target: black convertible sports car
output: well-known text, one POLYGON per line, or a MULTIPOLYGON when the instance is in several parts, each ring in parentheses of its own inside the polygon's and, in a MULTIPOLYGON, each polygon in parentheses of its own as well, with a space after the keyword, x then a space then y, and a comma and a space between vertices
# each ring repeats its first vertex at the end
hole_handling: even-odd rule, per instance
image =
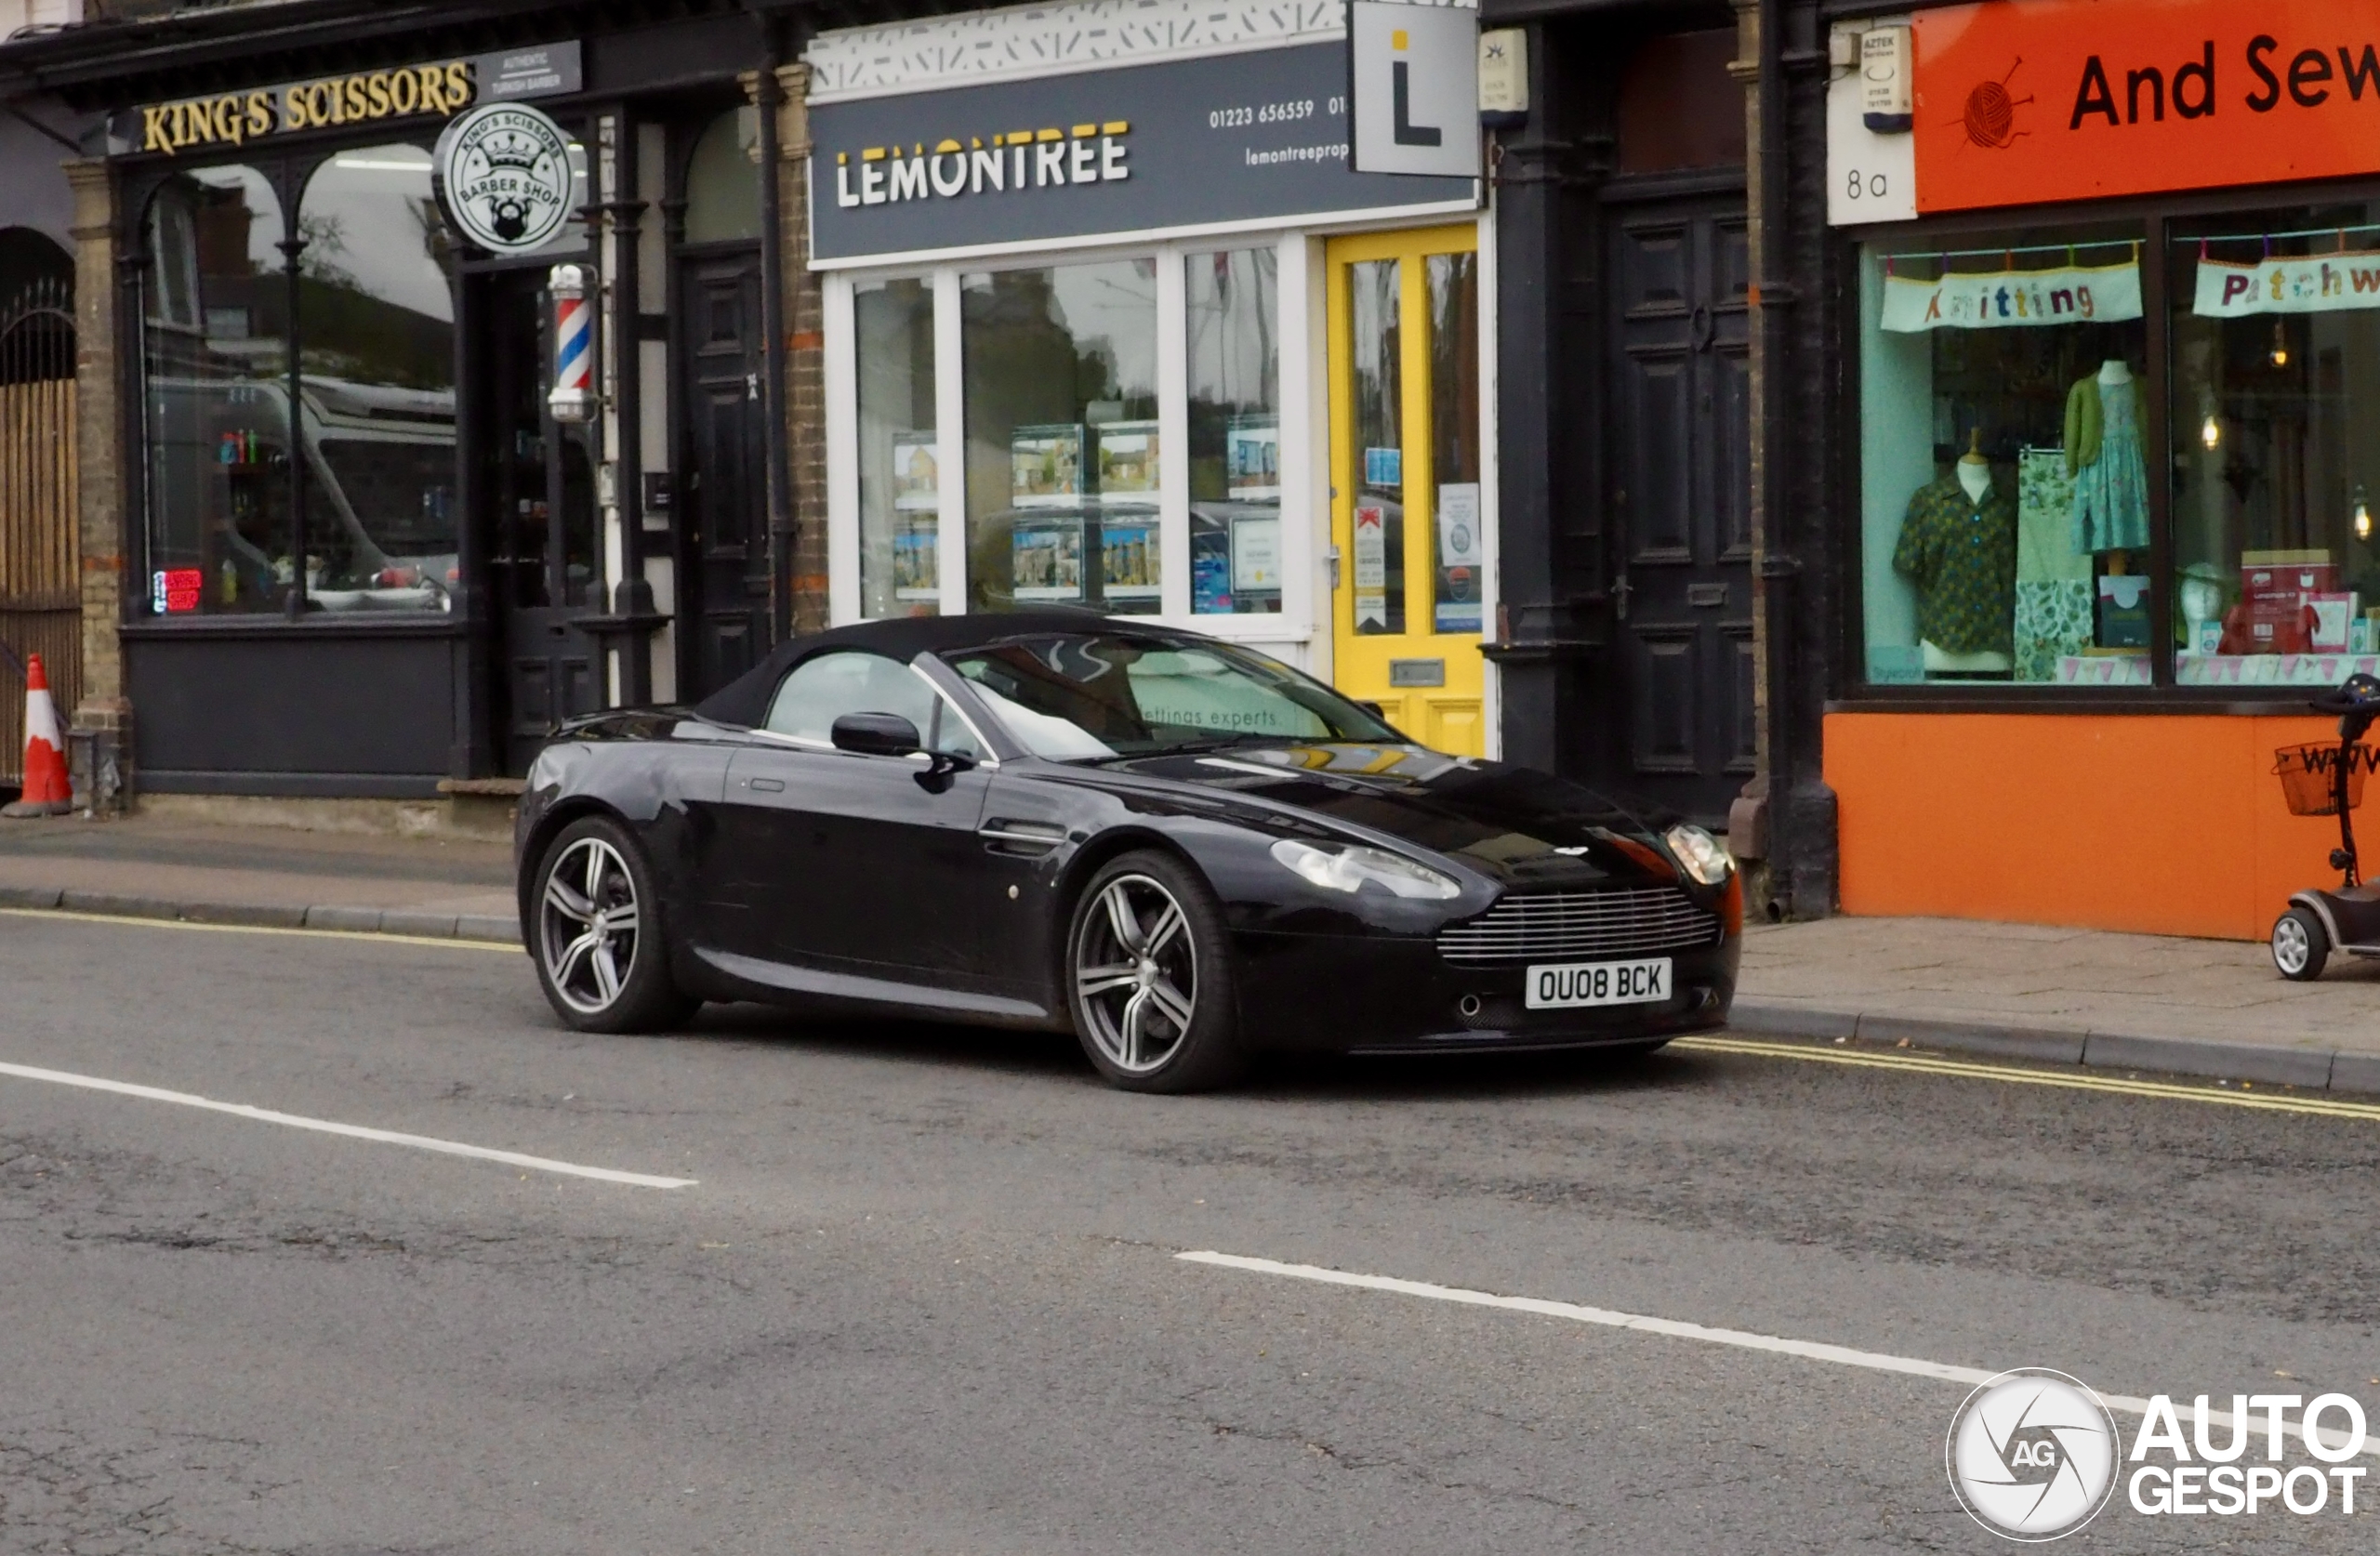
POLYGON ((1221 1083, 1257 1049, 1446 1051, 1593 1046, 1640 1051, 1725 1021, 1738 971, 1742 891, 1726 851, 1708 834, 1533 771, 1423 749, 1330 688, 1260 655, 1198 635, 1064 611, 886 621, 797 640, 697 708, 607 713, 565 728, 534 763, 515 834, 523 934, 549 1001, 571 1027, 605 1032, 655 1030, 685 1019, 701 1000, 763 1000, 824 1011, 889 1012, 1074 1032, 1102 1075, 1130 1089, 1185 1090, 1221 1083))

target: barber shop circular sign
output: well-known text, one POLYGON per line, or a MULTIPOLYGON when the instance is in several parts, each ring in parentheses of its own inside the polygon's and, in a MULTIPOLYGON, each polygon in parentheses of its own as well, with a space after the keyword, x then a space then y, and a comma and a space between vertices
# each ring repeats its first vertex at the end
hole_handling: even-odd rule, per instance
POLYGON ((566 134, 551 117, 529 105, 498 102, 472 109, 450 122, 434 148, 433 167, 441 202, 448 218, 467 243, 498 256, 521 255, 537 249, 554 238, 570 216, 573 181, 566 134))

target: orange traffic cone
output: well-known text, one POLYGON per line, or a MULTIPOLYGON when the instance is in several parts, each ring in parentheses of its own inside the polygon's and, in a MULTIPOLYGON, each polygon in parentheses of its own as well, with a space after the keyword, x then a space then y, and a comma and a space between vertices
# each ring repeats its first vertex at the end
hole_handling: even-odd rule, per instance
POLYGON ((0 814, 15 817, 61 815, 72 811, 71 790, 63 745, 41 656, 32 653, 27 660, 26 745, 21 798, 1 809, 0 814))

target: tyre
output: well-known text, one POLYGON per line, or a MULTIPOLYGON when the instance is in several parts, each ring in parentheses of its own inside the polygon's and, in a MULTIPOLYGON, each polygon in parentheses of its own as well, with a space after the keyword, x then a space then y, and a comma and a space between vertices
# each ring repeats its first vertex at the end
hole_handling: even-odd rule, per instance
POLYGON ((2330 950, 2328 931, 2320 916, 2306 906, 2293 906, 2277 919, 2270 933, 2269 947, 2275 966, 2283 976, 2294 981, 2312 981, 2320 977, 2330 950))
POLYGON ((1220 907, 1203 879, 1175 857, 1151 851, 1123 854, 1099 869, 1078 899, 1066 942, 1066 979, 1075 1028, 1088 1058, 1107 1082, 1127 1090, 1175 1093, 1209 1088, 1230 1081, 1245 1068, 1237 1033, 1233 969, 1220 907))
POLYGON ((624 827, 608 818, 592 816, 571 824, 551 840, 537 867, 531 950, 546 996, 564 1023, 578 1031, 616 1034, 662 1031, 682 1023, 700 1004, 678 992, 671 978, 661 906, 641 849, 624 827))

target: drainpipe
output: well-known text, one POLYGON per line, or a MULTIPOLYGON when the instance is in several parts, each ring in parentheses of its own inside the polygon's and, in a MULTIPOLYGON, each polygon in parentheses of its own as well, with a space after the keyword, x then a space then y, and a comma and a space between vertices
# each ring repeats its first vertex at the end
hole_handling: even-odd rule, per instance
POLYGON ((784 308, 784 261, 779 114, 784 95, 775 70, 782 61, 781 31, 774 19, 760 19, 764 43, 762 62, 752 93, 760 112, 761 317, 765 345, 762 378, 765 473, 768 527, 769 614, 772 643, 790 636, 792 620, 791 592, 794 531, 784 396, 787 375, 787 330, 784 308))

